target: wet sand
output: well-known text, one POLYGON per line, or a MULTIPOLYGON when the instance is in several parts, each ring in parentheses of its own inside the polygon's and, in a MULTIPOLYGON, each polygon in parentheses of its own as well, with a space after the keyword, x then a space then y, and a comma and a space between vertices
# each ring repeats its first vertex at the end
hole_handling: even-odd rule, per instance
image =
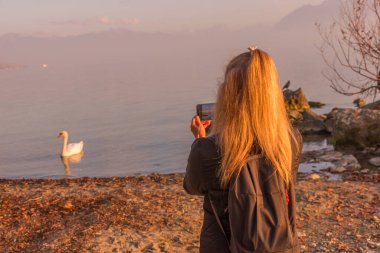
MULTIPOLYGON (((183 174, 158 175, 153 174, 148 176, 113 178, 91 178, 44 180, 0 180, 0 252, 199 252, 199 236, 202 220, 202 198, 186 194, 182 187, 183 174)), ((297 186, 299 238, 302 252, 380 252, 379 186, 377 182, 352 181, 340 182, 331 182, 319 180, 300 179, 297 186)))

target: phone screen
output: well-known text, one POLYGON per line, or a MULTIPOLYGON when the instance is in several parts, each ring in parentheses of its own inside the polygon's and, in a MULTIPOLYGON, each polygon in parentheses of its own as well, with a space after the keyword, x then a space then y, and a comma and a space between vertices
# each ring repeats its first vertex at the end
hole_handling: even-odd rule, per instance
POLYGON ((213 116, 214 118, 215 108, 215 103, 207 103, 205 104, 198 104, 196 107, 197 114, 200 118, 202 120, 212 120, 213 116))

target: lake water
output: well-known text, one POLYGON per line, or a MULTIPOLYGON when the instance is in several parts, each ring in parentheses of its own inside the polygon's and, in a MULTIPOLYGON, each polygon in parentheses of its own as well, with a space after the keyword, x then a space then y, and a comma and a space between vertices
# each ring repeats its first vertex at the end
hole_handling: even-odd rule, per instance
POLYGON ((214 101, 217 88, 217 71, 205 77, 193 72, 180 72, 174 77, 165 65, 154 67, 159 69, 152 75, 147 75, 144 71, 121 64, 111 64, 105 65, 93 63, 86 66, 32 67, 0 71, 0 114, 1 118, 0 137, 0 178, 59 178, 68 175, 72 177, 91 176, 100 177, 134 175, 155 172, 163 173, 184 171, 187 157, 193 138, 189 130, 190 118, 195 114, 195 104, 214 101), (63 163, 59 156, 62 140, 56 138, 60 130, 67 130, 70 135, 69 142, 84 141, 84 155, 80 163, 63 163), (179 79, 178 74, 188 78, 179 79))

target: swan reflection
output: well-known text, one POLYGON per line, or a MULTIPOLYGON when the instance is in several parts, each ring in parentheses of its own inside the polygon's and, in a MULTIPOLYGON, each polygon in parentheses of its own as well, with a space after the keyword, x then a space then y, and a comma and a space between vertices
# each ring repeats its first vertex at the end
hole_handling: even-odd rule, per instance
POLYGON ((69 156, 61 156, 61 160, 64 166, 65 171, 65 175, 67 176, 71 176, 70 163, 80 163, 83 156, 83 152, 81 152, 81 153, 69 156))

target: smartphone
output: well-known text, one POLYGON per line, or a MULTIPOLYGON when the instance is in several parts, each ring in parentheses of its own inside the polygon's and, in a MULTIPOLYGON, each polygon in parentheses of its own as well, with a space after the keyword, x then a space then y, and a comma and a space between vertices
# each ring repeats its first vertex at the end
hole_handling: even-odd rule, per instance
POLYGON ((198 116, 199 116, 202 121, 205 120, 212 120, 214 116, 215 110, 215 103, 207 103, 203 104, 197 104, 196 107, 196 112, 198 116))

